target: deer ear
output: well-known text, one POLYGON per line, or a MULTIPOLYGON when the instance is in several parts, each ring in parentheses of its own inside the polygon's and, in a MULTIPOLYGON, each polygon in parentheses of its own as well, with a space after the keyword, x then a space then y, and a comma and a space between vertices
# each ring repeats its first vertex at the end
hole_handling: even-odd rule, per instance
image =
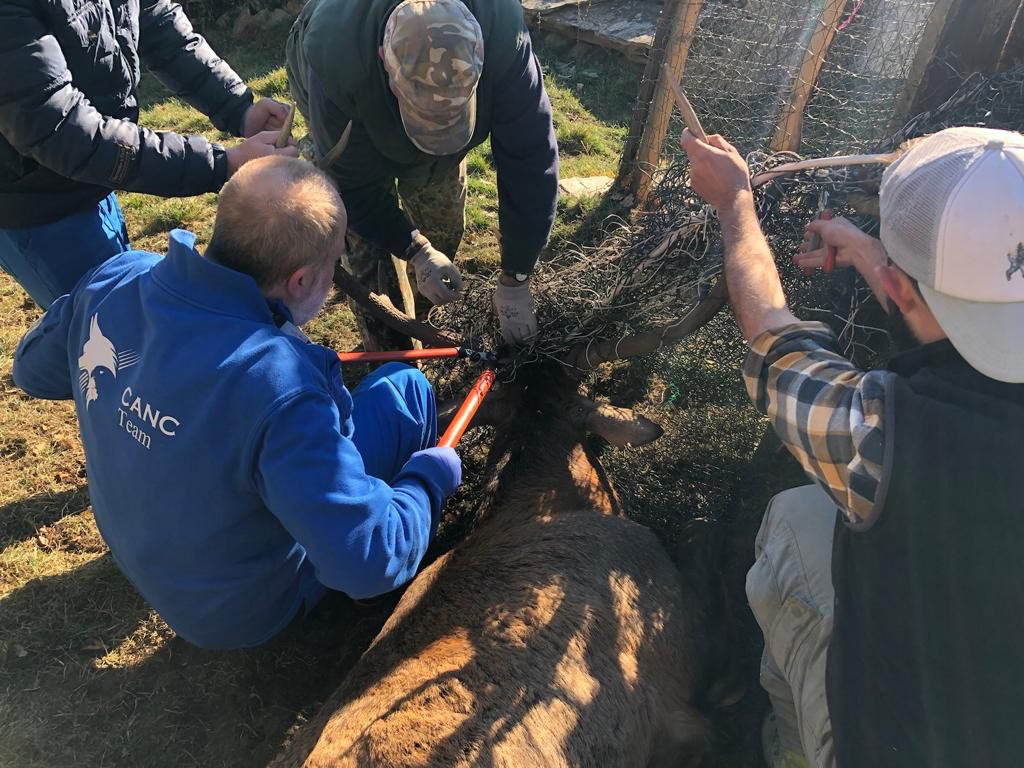
POLYGON ((663 430, 659 425, 643 416, 635 413, 630 409, 617 407, 607 404, 599 404, 577 395, 575 405, 570 412, 570 419, 576 426, 598 435, 615 447, 637 447, 650 444, 662 436, 663 430))

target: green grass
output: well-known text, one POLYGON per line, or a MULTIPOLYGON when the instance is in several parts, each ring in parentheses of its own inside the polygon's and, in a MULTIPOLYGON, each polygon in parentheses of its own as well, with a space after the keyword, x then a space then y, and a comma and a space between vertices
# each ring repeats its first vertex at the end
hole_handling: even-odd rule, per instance
MULTIPOLYGON (((537 48, 547 70, 546 88, 553 107, 555 128, 560 150, 560 176, 564 178, 615 175, 627 130, 634 84, 640 73, 639 67, 604 53, 593 73, 604 72, 604 77, 593 76, 593 86, 580 82, 578 88, 574 76, 575 66, 572 58, 562 58, 556 49, 541 42, 537 48)), ((467 158, 468 183, 466 252, 472 252, 475 266, 490 267, 497 265, 500 255, 496 234, 498 212, 497 199, 497 180, 489 141, 471 151, 467 158)), ((561 209, 553 245, 575 235, 583 237, 594 231, 592 227, 580 229, 581 225, 590 224, 588 216, 601 202, 596 200, 587 200, 561 209)))

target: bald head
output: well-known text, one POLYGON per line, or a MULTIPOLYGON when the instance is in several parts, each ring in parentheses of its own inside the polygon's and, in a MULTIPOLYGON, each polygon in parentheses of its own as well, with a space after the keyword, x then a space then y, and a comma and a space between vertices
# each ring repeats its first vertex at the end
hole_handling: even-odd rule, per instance
POLYGON ((272 156, 250 161, 234 174, 220 193, 213 235, 206 253, 207 258, 253 277, 264 291, 286 279, 299 268, 319 263, 329 256, 339 257, 347 223, 345 210, 340 197, 329 178, 313 165, 300 159, 272 156))

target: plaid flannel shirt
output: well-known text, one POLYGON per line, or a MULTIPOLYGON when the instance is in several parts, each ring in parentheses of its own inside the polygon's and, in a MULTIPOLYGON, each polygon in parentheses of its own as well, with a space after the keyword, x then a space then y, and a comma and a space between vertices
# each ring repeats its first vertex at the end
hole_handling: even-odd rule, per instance
POLYGON ((768 416, 779 437, 808 473, 829 495, 844 513, 849 524, 858 527, 872 522, 877 514, 874 500, 882 477, 884 440, 883 436, 884 398, 888 379, 896 374, 885 371, 862 371, 838 353, 838 340, 826 325, 814 322, 802 322, 764 333, 754 340, 744 366, 744 378, 748 393, 757 408, 768 416))

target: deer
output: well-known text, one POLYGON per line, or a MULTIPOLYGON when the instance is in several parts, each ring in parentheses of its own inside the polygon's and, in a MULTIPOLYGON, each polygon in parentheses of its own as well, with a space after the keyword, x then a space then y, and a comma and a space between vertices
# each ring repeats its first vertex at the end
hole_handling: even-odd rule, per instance
MULTIPOLYGON (((514 384, 495 391, 476 421, 498 426, 488 461, 489 481, 475 527, 465 539, 420 572, 406 589, 381 631, 319 713, 301 728, 271 764, 273 768, 456 766, 526 767, 530 766, 695 766, 711 745, 709 713, 731 700, 723 679, 713 623, 715 589, 709 585, 699 546, 678 568, 650 530, 628 519, 586 433, 593 433, 616 445, 640 445, 660 437, 660 427, 632 411, 590 401, 579 393, 582 372, 608 361, 649 352, 701 328, 726 301, 722 279, 706 298, 678 322, 629 338, 574 350, 561 361, 522 367, 514 384)), ((452 344, 447 335, 403 315, 339 270, 335 283, 368 308, 430 344, 452 344)))

